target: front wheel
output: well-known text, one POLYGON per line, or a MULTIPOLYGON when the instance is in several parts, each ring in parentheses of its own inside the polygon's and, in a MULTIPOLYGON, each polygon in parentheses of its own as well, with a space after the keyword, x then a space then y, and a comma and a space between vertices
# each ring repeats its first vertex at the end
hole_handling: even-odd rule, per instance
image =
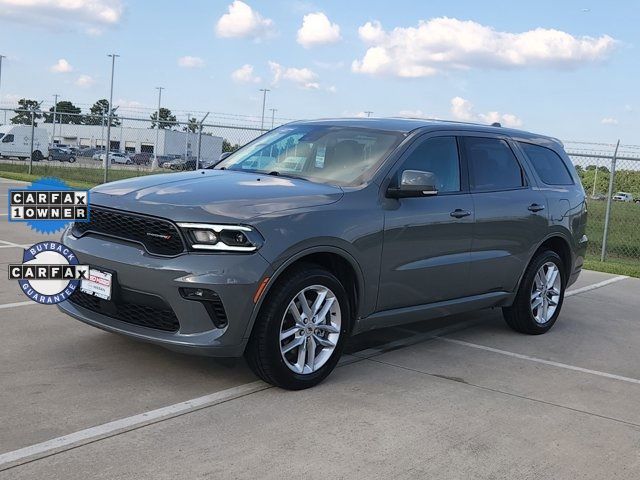
POLYGON ((331 373, 340 358, 349 329, 350 311, 347 295, 342 284, 331 272, 309 264, 306 268, 300 268, 280 280, 270 290, 255 324, 245 355, 251 369, 264 381, 288 390, 298 390, 311 387, 319 383, 331 373))
POLYGON ((548 250, 539 253, 533 258, 524 275, 514 302, 512 306, 503 308, 503 313, 506 323, 513 329, 519 332, 533 335, 546 333, 555 323, 560 313, 563 302, 566 284, 566 276, 564 267, 561 259, 555 252, 548 250))

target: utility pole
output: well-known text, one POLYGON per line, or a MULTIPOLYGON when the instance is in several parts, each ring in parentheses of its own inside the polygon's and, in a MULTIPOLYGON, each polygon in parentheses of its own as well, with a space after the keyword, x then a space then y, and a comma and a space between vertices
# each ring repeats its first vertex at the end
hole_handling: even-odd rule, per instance
POLYGON ((261 129, 263 132, 264 130, 265 108, 266 104, 266 98, 267 92, 271 91, 270 90, 265 88, 258 91, 264 92, 263 93, 262 112, 261 129))
POLYGON ((34 145, 35 123, 35 114, 40 111, 40 107, 43 103, 42 101, 35 106, 31 108, 31 133, 30 148, 29 163, 28 174, 32 174, 33 153, 34 149, 34 145))
POLYGON ((275 112, 278 110, 274 108, 272 108, 268 110, 270 110, 272 114, 271 123, 271 128, 273 131, 274 127, 275 117, 275 112))
POLYGON ((373 111, 365 111, 364 113, 366 114, 367 118, 371 117, 371 114, 373 114, 373 111))
MULTIPOLYGON (((7 57, 3 55, 0 55, 0 91, 1 93, 1 89, 2 71, 2 60, 7 57)), ((4 110, 4 124, 6 124, 6 110, 4 110)), ((0 99, 1 101, 1 97, 0 95, 0 99)))
POLYGON ((152 163, 152 170, 158 168, 158 156, 160 121, 161 98, 164 87, 155 87, 158 91, 158 102, 156 132, 156 140, 154 148, 154 159, 152 163))
POLYGON ((189 134, 190 132, 190 113, 187 114, 187 119, 185 131, 186 131, 185 144, 185 162, 186 162, 188 155, 189 134))
POLYGON ((57 112, 58 94, 54 94, 53 96, 54 98, 53 123, 51 144, 55 146, 55 134, 56 124, 57 112))
POLYGON ((110 138, 112 118, 113 108, 113 87, 114 79, 115 59, 120 56, 116 54, 109 54, 108 56, 112 58, 111 75, 110 93, 109 102, 109 107, 107 129, 107 143, 105 155, 104 176, 104 183, 108 182, 108 170, 110 161, 109 157, 110 147, 110 138))
POLYGON ((201 140, 202 136, 203 124, 210 112, 207 112, 205 116, 203 117, 199 123, 198 142, 197 147, 197 151, 196 164, 195 169, 198 170, 199 168, 200 163, 201 147, 201 140))

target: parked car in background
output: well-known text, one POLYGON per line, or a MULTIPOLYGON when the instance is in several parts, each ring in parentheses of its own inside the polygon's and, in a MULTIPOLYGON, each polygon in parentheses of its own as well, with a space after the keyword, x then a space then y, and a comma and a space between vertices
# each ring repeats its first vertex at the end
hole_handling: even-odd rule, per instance
MULTIPOLYGON (((6 124, 0 127, 0 157, 16 157, 22 160, 28 159, 31 152, 31 126, 6 124)), ((49 156, 49 144, 48 133, 46 129, 39 127, 35 127, 34 132, 32 157, 34 161, 40 161, 49 156)))
MULTIPOLYGON (((157 157, 158 167, 162 167, 165 168, 165 164, 168 162, 176 159, 176 156, 164 155, 158 155, 157 157)), ((152 156, 152 161, 153 159, 153 154, 152 156)))
POLYGON ((615 201, 628 202, 633 202, 633 196, 631 193, 625 192, 618 192, 611 198, 615 201))
MULTIPOLYGON (((109 157, 110 163, 131 165, 133 163, 131 159, 125 154, 118 152, 109 152, 109 157)), ((104 161, 107 153, 102 153, 98 156, 100 161, 104 161)))
POLYGON ((184 171, 189 170, 196 170, 196 161, 195 157, 189 157, 187 158, 178 158, 165 162, 163 166, 164 168, 168 168, 174 170, 184 171))
POLYGON ((57 161, 73 163, 76 161, 76 157, 73 152, 65 148, 53 147, 49 148, 49 152, 48 161, 57 161))
POLYGON ((585 195, 578 174, 558 139, 494 126, 418 120, 366 118, 297 122, 272 130, 228 157, 212 169, 141 177, 102 184, 92 190, 91 220, 67 228, 61 241, 77 255, 81 264, 89 264, 98 281, 86 280, 58 308, 89 325, 185 352, 216 356, 245 356, 251 369, 265 381, 291 390, 311 387, 324 379, 336 366, 349 335, 484 308, 501 308, 507 324, 518 332, 535 335, 549 331, 560 316, 565 291, 580 275, 587 245, 585 195))
POLYGON ((137 165, 148 165, 152 162, 153 156, 151 153, 143 152, 139 152, 141 153, 136 153, 134 154, 130 157, 133 163, 137 165))

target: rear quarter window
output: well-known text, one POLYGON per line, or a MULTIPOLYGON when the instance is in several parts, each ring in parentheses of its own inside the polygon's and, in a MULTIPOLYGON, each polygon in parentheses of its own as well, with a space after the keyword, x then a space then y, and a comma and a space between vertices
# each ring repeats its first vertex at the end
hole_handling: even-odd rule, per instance
POLYGON ((572 185, 574 182, 562 158, 555 152, 548 148, 537 145, 522 142, 518 142, 538 175, 545 184, 552 185, 572 185))

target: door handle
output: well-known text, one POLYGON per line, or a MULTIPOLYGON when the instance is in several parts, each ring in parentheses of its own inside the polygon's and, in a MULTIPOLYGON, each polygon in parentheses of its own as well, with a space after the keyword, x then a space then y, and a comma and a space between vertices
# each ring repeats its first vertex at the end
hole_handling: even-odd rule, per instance
POLYGON ((471 212, 464 210, 460 209, 456 209, 450 213, 450 216, 456 218, 462 218, 471 215, 471 212))
POLYGON ((529 211, 533 212, 537 212, 541 211, 545 209, 545 207, 546 206, 535 203, 532 203, 528 208, 529 211))

